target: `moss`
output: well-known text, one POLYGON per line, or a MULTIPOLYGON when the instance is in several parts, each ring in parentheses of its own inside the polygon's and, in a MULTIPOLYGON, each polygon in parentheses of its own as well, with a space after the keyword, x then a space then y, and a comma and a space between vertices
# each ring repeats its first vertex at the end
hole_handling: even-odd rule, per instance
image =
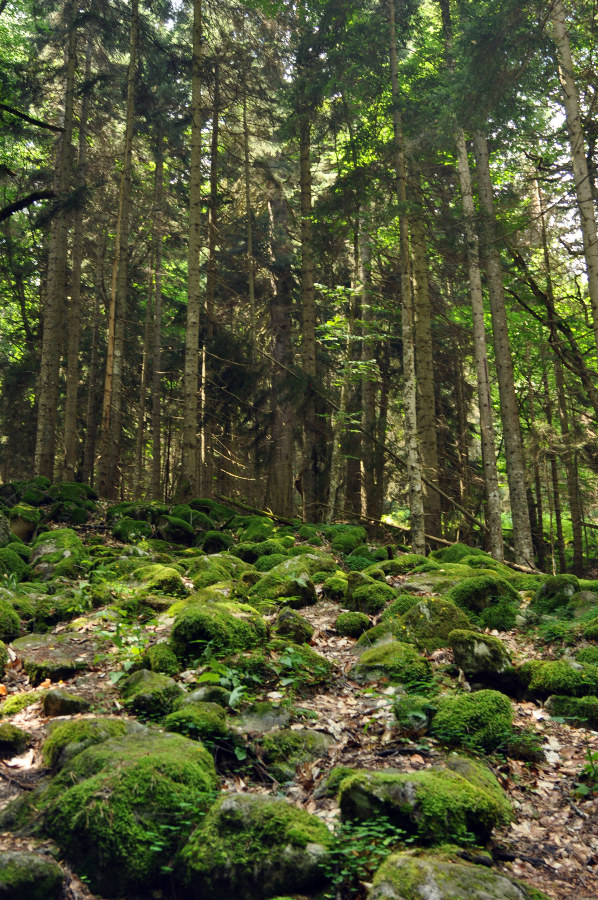
POLYGON ((517 623, 517 617, 520 611, 517 605, 508 601, 500 601, 496 604, 488 607, 482 611, 479 617, 482 626, 491 630, 505 631, 509 631, 515 627, 517 623))
POLYGON ((195 535, 193 526, 182 519, 172 516, 161 516, 156 523, 156 530, 161 539, 172 543, 190 546, 194 543, 195 535))
POLYGON ((0 550, 0 584, 3 576, 15 575, 19 582, 26 577, 29 571, 29 567, 19 554, 13 550, 10 545, 0 550))
POLYGON ((115 896, 140 888, 146 895, 162 881, 161 868, 172 856, 178 844, 198 821, 207 807, 216 783, 213 761, 205 749, 179 735, 165 733, 123 737, 91 746, 74 757, 51 784, 45 795, 44 827, 47 834, 56 841, 67 860, 76 865, 78 873, 85 876, 94 892, 115 896))
POLYGON ((43 745, 42 752, 44 763, 54 769, 62 767, 75 756, 93 744, 101 743, 111 738, 122 737, 126 732, 126 725, 122 720, 107 718, 89 718, 50 724, 50 732, 43 745))
MULTIPOLYGON (((392 559, 384 561, 379 565, 379 569, 386 575, 402 575, 413 571, 422 565, 431 562, 424 556, 419 554, 410 553, 398 555, 392 559)), ((437 564, 432 563, 431 569, 438 568, 437 564)))
POLYGON ((593 665, 598 665, 598 647, 586 647, 576 653, 576 660, 581 663, 585 663, 593 665))
POLYGON ((362 653, 359 661, 350 671, 350 677, 357 681, 372 681, 384 679, 403 684, 407 687, 431 680, 431 667, 429 662, 418 654, 414 647, 402 642, 394 640, 378 644, 362 653))
POLYGON ((523 664, 519 670, 520 677, 531 695, 541 698, 554 694, 562 694, 575 697, 581 697, 598 693, 598 666, 579 664, 573 664, 564 659, 551 661, 532 661, 523 664))
POLYGON ((208 644, 214 652, 232 651, 252 648, 265 642, 267 634, 266 624, 260 615, 249 605, 221 602, 211 604, 193 603, 177 614, 171 633, 171 641, 174 651, 181 659, 186 660, 200 656, 208 644))
POLYGON ((259 900, 287 892, 294 894, 310 894, 324 883, 322 863, 327 847, 331 846, 332 836, 322 821, 284 800, 255 795, 238 794, 223 797, 210 811, 201 826, 191 837, 179 856, 178 870, 186 891, 185 896, 193 900, 221 900, 226 897, 241 897, 245 900, 259 900))
POLYGON ((488 607, 501 601, 507 601, 518 604, 520 600, 518 593, 505 579, 493 574, 488 574, 463 579, 449 591, 447 598, 457 605, 473 611, 480 612, 488 607))
POLYGON ((127 516, 119 519, 113 527, 112 532, 113 537, 125 543, 131 543, 141 539, 150 537, 152 533, 152 526, 146 521, 140 520, 139 521, 127 516))
POLYGON ((77 578, 81 573, 81 566, 86 554, 84 546, 79 537, 70 528, 52 530, 37 537, 33 545, 31 560, 34 576, 41 578, 64 576, 68 578, 77 578))
POLYGON ((598 616, 596 618, 590 621, 585 627, 583 631, 583 637, 589 640, 594 641, 598 641, 598 616))
POLYGON ((10 509, 8 516, 11 522, 16 522, 16 520, 21 520, 34 526, 38 525, 42 517, 40 510, 26 503, 18 503, 10 509))
POLYGON ((63 884, 64 878, 62 870, 56 861, 46 855, 40 853, 19 851, 5 851, 0 854, 0 884, 3 897, 21 900, 56 900, 63 896, 63 884))
POLYGON ((236 517, 236 513, 231 508, 223 504, 208 498, 193 498, 188 504, 191 508, 202 512, 209 516, 213 521, 222 522, 228 522, 236 517))
POLYGON ((455 629, 470 628, 470 623, 465 613, 449 600, 431 597, 421 600, 409 609, 402 617, 402 622, 413 638, 416 644, 421 648, 429 651, 448 646, 449 640, 449 633, 455 629))
POLYGON ((448 635, 448 642, 454 654, 456 664, 468 675, 491 674, 501 674, 510 669, 512 664, 510 654, 504 643, 499 639, 490 635, 482 634, 466 629, 456 629, 448 635))
POLYGON ((0 716, 4 717, 8 717, 15 715, 34 703, 42 701, 46 691, 27 691, 18 694, 14 694, 6 698, 0 706, 0 716))
POLYGON ((437 704, 437 712, 431 726, 431 735, 449 745, 491 752, 503 743, 513 724, 513 713, 510 701, 504 694, 493 690, 482 690, 473 693, 439 697, 437 704))
POLYGON ((365 542, 367 538, 367 531, 361 526, 352 526, 343 531, 335 534, 332 538, 331 545, 333 552, 340 553, 347 555, 365 542))
POLYGON ((274 528, 274 524, 272 520, 266 517, 257 516, 249 517, 247 525, 240 536, 241 541, 246 542, 260 542, 268 540, 272 535, 274 528))
POLYGON ((363 613, 357 612, 346 612, 340 614, 335 621, 335 629, 341 636, 357 638, 370 628, 370 620, 368 616, 363 613))
POLYGON ((282 562, 287 558, 286 554, 278 553, 272 553, 274 554, 260 556, 254 563, 255 569, 259 572, 267 572, 282 562))
POLYGON ((401 697, 395 702, 393 709, 396 721, 402 733, 413 737, 424 733, 428 730, 437 708, 427 697, 416 695, 401 697))
POLYGON ((550 576, 546 578, 532 599, 530 606, 538 613, 549 613, 561 607, 564 607, 574 594, 580 590, 579 582, 576 576, 563 574, 563 575, 550 576))
POLYGON ((197 702, 183 707, 166 716, 162 724, 167 731, 181 734, 193 740, 205 742, 207 746, 212 746, 218 741, 228 737, 229 733, 224 709, 216 703, 206 702, 197 702))
POLYGON ((272 627, 273 633, 289 638, 294 642, 300 644, 309 642, 313 636, 314 630, 313 626, 302 616, 290 608, 284 607, 278 614, 276 619, 272 627))
POLYGON ((382 621, 402 616, 414 607, 418 603, 422 600, 421 596, 406 593, 401 594, 388 605, 381 615, 382 621))
POLYGON ((553 717, 563 718, 576 727, 585 727, 594 730, 598 729, 598 697, 591 696, 578 698, 560 695, 554 695, 549 697, 545 704, 546 708, 553 717))
POLYGON ((334 767, 331 770, 326 780, 325 787, 326 796, 332 797, 336 797, 342 782, 351 776, 358 773, 361 770, 345 766, 340 765, 334 767))
POLYGON ((297 767, 309 761, 313 761, 326 755, 332 742, 330 737, 320 732, 308 729, 297 730, 284 729, 265 735, 261 741, 261 753, 269 771, 278 781, 289 781, 294 777, 297 767))
POLYGON ((188 567, 187 576, 191 579, 196 590, 206 587, 219 582, 240 578, 247 573, 255 573, 253 567, 227 552, 207 556, 203 555, 194 558, 188 567))
POLYGON ((305 524, 299 528, 298 532, 298 536, 300 540, 305 541, 309 540, 317 535, 317 529, 315 525, 305 524))
POLYGON ((30 734, 15 726, 10 723, 6 722, 0 724, 0 758, 7 759, 21 754, 26 748, 31 738, 30 734))
POLYGON ((16 638, 20 634, 21 628, 20 620, 12 605, 6 600, 0 597, 0 640, 9 642, 16 638))
POLYGON ((177 675, 180 669, 178 661, 172 649, 165 642, 159 642, 148 649, 143 656, 142 661, 144 667, 156 672, 171 676, 177 675))
POLYGON ((231 553, 246 562, 253 564, 263 557, 273 555, 282 556, 282 563, 287 557, 287 548, 286 543, 282 540, 273 538, 258 542, 242 542, 235 546, 231 553))
POLYGON ((443 563, 459 563, 466 557, 473 555, 477 555, 483 558, 487 556, 485 552, 478 548, 473 548, 461 543, 456 543, 448 547, 437 551, 433 551, 430 555, 434 559, 439 560, 443 563))
POLYGON ((323 596, 332 601, 343 602, 347 592, 348 583, 346 577, 335 574, 327 578, 323 583, 323 596))
POLYGON ((357 650, 361 648, 366 649, 385 639, 391 637, 399 641, 406 643, 415 643, 401 616, 383 618, 377 625, 366 630, 358 639, 356 645, 357 650))
POLYGON ((62 595, 47 595, 38 597, 35 605, 34 618, 34 630, 38 632, 45 631, 57 624, 69 621, 92 607, 86 596, 81 594, 73 596, 68 594, 62 595))
POLYGON ((283 686, 288 685, 299 692, 326 684, 330 679, 333 672, 333 666, 331 662, 305 644, 295 644, 279 638, 275 638, 267 644, 269 655, 275 654, 276 662, 276 667, 281 677, 283 686))
POLYGON ((344 602, 347 607, 354 611, 359 611, 371 615, 375 615, 385 608, 389 602, 396 598, 397 594, 396 590, 388 585, 380 582, 374 581, 368 584, 362 584, 352 589, 351 579, 350 575, 347 595, 344 602))
POLYGON ((182 580, 180 573, 175 569, 171 567, 158 564, 149 564, 134 570, 132 575, 133 579, 141 583, 150 591, 176 596, 186 596, 188 593, 182 580))
POLYGON ((124 705, 127 710, 148 719, 158 719, 172 711, 175 701, 184 691, 173 679, 166 675, 145 669, 141 669, 119 684, 124 705))
POLYGON ((387 816, 392 824, 425 843, 469 843, 473 841, 486 841, 494 828, 508 823, 512 816, 509 802, 489 770, 467 761, 463 773, 449 769, 432 768, 413 773, 399 774, 384 772, 360 772, 342 781, 339 794, 342 820, 364 820, 387 816))
POLYGON ((230 534, 223 532, 214 530, 210 528, 202 537, 200 545, 204 551, 209 554, 217 553, 223 551, 229 550, 234 544, 233 538, 230 534))

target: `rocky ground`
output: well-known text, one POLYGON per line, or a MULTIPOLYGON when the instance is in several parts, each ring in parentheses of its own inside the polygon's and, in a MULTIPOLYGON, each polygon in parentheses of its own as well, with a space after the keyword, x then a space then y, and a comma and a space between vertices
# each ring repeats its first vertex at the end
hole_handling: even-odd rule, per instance
POLYGON ((369 543, 361 527, 284 526, 207 501, 174 510, 138 503, 107 511, 88 498, 87 522, 51 521, 46 508, 16 497, 5 506, 18 542, 0 521, 0 561, 6 586, 0 589, 0 626, 6 647, 0 706, 0 897, 38 898, 299 897, 496 898, 574 900, 598 897, 598 582, 523 574, 457 544, 423 561, 391 543, 369 543))

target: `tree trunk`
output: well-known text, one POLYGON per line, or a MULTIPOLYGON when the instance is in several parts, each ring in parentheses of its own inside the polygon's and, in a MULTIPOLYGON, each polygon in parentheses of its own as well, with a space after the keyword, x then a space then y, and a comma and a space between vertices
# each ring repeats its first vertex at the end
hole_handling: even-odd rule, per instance
POLYGON ((474 135, 474 148, 476 159, 476 170, 481 210, 483 216, 481 224, 489 294, 498 384, 513 528, 513 539, 516 563, 534 567, 534 557, 526 489, 526 469, 522 443, 508 331, 501 261, 496 241, 495 214, 487 144, 485 136, 478 132, 474 135))
POLYGON ((109 313, 107 354, 102 416, 99 482, 98 489, 101 495, 111 499, 118 495, 118 474, 119 454, 122 425, 122 376, 124 356, 124 327, 128 280, 128 261, 132 180, 132 152, 134 132, 135 104, 135 91, 137 72, 137 53, 139 29, 139 0, 132 0, 131 9, 130 49, 127 84, 127 103, 123 170, 120 185, 109 313))
POLYGON ((588 281, 588 288, 593 318, 595 342, 598 348, 598 236, 592 191, 592 184, 589 174, 580 114, 579 96, 573 76, 573 65, 569 40, 565 20, 565 12, 562 0, 552 0, 550 15, 557 54, 559 79, 561 84, 571 150, 571 158, 582 234, 588 281))
POLYGON ((394 159, 397 197, 400 213, 400 256, 402 313, 404 422, 409 496, 412 552, 424 554, 426 549, 422 476, 417 429, 417 394, 415 364, 413 324, 414 319, 410 267, 409 238, 409 226, 407 212, 406 172, 402 123, 399 107, 399 91, 395 17, 395 0, 390 0, 389 7, 391 82, 393 105, 394 159))
POLYGON ((35 474, 45 476, 53 480, 54 469, 58 395, 58 379, 63 332, 63 314, 67 283, 68 234, 70 215, 66 204, 72 177, 72 138, 74 113, 77 33, 75 25, 76 5, 72 0, 66 0, 63 19, 68 29, 68 41, 65 55, 66 75, 65 79, 63 132, 59 140, 56 163, 55 190, 60 209, 51 221, 46 300, 43 312, 43 335, 39 386, 37 428, 34 468, 35 474))
POLYGON ((156 145, 155 163, 154 230, 154 255, 155 265, 152 338, 151 425, 152 456, 150 496, 157 501, 161 496, 161 343, 162 295, 162 270, 164 221, 164 152, 162 131, 159 127, 156 145))
POLYGON ((573 538, 573 563, 572 570, 575 575, 579 576, 583 575, 583 547, 582 516, 578 481, 575 462, 575 452, 572 446, 563 372, 560 360, 554 358, 554 368, 560 424, 564 447, 561 453, 561 458, 565 467, 573 538))
POLYGON ((200 270, 201 224, 201 207, 202 203, 201 188, 201 141, 202 119, 201 75, 203 43, 202 26, 202 0, 193 0, 194 19, 193 24, 191 119, 192 123, 191 143, 188 263, 188 295, 185 346, 181 483, 179 493, 181 497, 190 497, 198 490, 198 452, 197 441, 200 362, 199 344, 201 307, 200 270))
POLYGON ((376 416, 376 386, 378 371, 372 334, 373 324, 371 260, 371 238, 367 231, 366 224, 362 221, 359 236, 359 279, 361 283, 361 318, 363 325, 363 331, 361 349, 362 374, 361 379, 361 422, 363 430, 361 461, 360 459, 362 498, 361 509, 363 515, 373 517, 373 509, 375 497, 375 470, 372 464, 373 446, 369 436, 375 436, 376 416))
POLYGON ((151 343, 153 312, 155 266, 155 246, 152 246, 150 255, 147 292, 147 300, 143 339, 141 369, 135 462, 132 492, 135 497, 139 498, 143 496, 145 477, 145 454, 146 432, 145 424, 146 418, 147 397, 149 373, 148 373, 151 350, 151 343))
POLYGON ((102 401, 101 388, 102 363, 99 344, 100 338, 103 283, 103 267, 105 247, 105 236, 102 230, 97 240, 94 264, 94 305, 92 317, 92 337, 85 425, 85 438, 82 475, 85 482, 93 485, 98 427, 100 422, 102 401))

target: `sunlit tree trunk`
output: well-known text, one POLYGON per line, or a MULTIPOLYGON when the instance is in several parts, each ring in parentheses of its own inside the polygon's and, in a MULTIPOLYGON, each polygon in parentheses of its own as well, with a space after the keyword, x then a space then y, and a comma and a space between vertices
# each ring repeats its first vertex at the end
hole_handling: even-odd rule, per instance
POLYGON ((43 334, 38 399, 38 412, 34 468, 36 475, 43 475, 52 480, 54 471, 58 396, 58 379, 61 349, 63 337, 63 316, 67 282, 68 235, 70 216, 66 205, 72 177, 72 138, 74 114, 77 32, 75 25, 76 4, 70 0, 64 5, 63 20, 68 30, 67 45, 65 55, 66 75, 65 79, 63 132, 58 143, 56 165, 55 188, 59 209, 53 218, 50 230, 47 287, 43 316, 43 334))
POLYGON ((474 150, 476 158, 476 171, 480 204, 483 217, 481 223, 484 253, 487 275, 502 423, 513 529, 513 539, 516 563, 534 567, 534 557, 526 489, 526 470, 515 390, 513 368, 509 340, 501 262, 496 239, 495 213, 486 137, 477 131, 474 137, 474 150))
POLYGON ((103 497, 114 498, 118 490, 118 469, 122 419, 122 380, 124 348, 124 328, 128 281, 128 262, 132 181, 132 154, 135 112, 135 90, 137 74, 137 54, 139 30, 139 0, 132 0, 131 13, 130 49, 127 82, 127 103, 123 168, 120 185, 109 312, 107 353, 102 416, 101 440, 98 490, 103 497))
POLYGON ((197 443, 200 360, 199 344, 201 308, 200 271, 201 228, 201 161, 202 100, 201 96, 202 56, 202 0, 193 0, 193 13, 192 86, 191 112, 192 130, 191 136, 189 229, 188 252, 187 313, 185 343, 182 456, 182 481, 179 492, 181 496, 192 496, 198 490, 198 447, 197 443))
POLYGON ((85 481, 92 484, 94 480, 95 460, 98 430, 101 417, 102 398, 101 394, 102 388, 102 362, 100 350, 100 332, 102 325, 103 277, 105 245, 105 236, 103 232, 97 237, 96 251, 94 261, 94 280, 93 285, 94 303, 91 326, 92 336, 85 423, 85 437, 82 474, 85 481))
POLYGON ((406 171, 402 123, 399 105, 398 63, 396 41, 395 12, 395 0, 389 0, 391 82, 393 105, 394 161, 397 197, 400 213, 400 254, 403 356, 403 382, 404 422, 409 493, 411 537, 413 553, 425 553, 425 535, 422 475, 417 430, 417 398, 414 345, 414 315, 410 267, 409 230, 407 206, 406 171))

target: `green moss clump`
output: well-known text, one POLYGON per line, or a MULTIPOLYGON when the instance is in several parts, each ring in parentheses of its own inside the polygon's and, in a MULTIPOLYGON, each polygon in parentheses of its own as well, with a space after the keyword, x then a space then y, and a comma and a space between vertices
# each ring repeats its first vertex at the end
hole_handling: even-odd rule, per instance
POLYGON ((307 619, 288 607, 285 607, 280 610, 272 627, 273 632, 283 637, 287 637, 297 644, 309 643, 314 633, 314 629, 307 619))
POLYGON ((440 697, 437 702, 437 712, 431 726, 431 735, 449 745, 491 752, 504 742, 512 727, 513 721, 513 711, 508 697, 498 691, 490 690, 483 690, 472 693, 440 697))
POLYGON ((340 614, 337 618, 335 624, 335 628, 338 633, 345 637, 357 638, 370 628, 370 620, 368 616, 363 613, 357 612, 346 612, 340 614))
POLYGON ((436 704, 430 702, 429 698, 418 695, 412 695, 397 699, 393 709, 396 721, 402 733, 414 736, 427 732, 437 708, 436 704))
POLYGON ((163 674, 145 669, 141 669, 119 684, 125 708, 131 712, 149 719, 158 719, 172 711, 175 702, 183 692, 182 688, 171 678, 163 674))
POLYGON ((278 565, 286 559, 286 554, 278 553, 272 553, 274 554, 265 555, 258 557, 254 564, 255 568, 258 572, 268 572, 273 568, 278 565))
POLYGON ((283 729, 264 736, 261 742, 261 752, 268 769, 275 778, 280 781, 289 781, 294 777, 297 766, 319 758, 325 756, 332 742, 330 737, 320 732, 309 729, 297 730, 283 729))
POLYGON ((493 775, 482 765, 466 760, 459 770, 432 768, 413 773, 397 774, 385 772, 360 772, 342 781, 340 787, 339 798, 342 820, 366 820, 386 816, 392 824, 421 841, 428 844, 486 842, 494 828, 509 823, 512 817, 510 805, 493 775))
POLYGON ((45 595, 39 596, 35 604, 34 617, 34 631, 39 632, 46 631, 57 624, 69 621, 86 611, 90 610, 90 604, 85 595, 74 595, 68 592, 63 595, 45 595))
POLYGON ((452 602, 445 599, 433 597, 422 599, 403 615, 402 621, 418 646, 429 651, 448 646, 450 632, 456 629, 467 629, 471 627, 468 619, 464 612, 452 602))
POLYGON ((275 555, 284 557, 280 562, 284 561, 287 557, 287 549, 286 542, 275 538, 271 538, 260 542, 242 542, 235 546, 231 551, 231 553, 246 562, 253 564, 265 556, 275 555))
POLYGON ((344 603, 348 609, 365 613, 371 615, 376 615, 391 601, 397 597, 397 591, 386 583, 373 579, 358 572, 349 573, 347 593, 344 603))
POLYGON ((245 604, 220 602, 211 604, 205 603, 192 603, 176 615, 171 634, 171 641, 174 651, 181 659, 186 660, 200 656, 208 644, 214 652, 232 651, 252 648, 265 642, 267 635, 267 626, 261 616, 251 607, 245 604))
POLYGON ((142 662, 144 667, 159 673, 170 676, 174 676, 179 673, 180 667, 176 656, 170 647, 165 642, 160 642, 150 647, 143 656, 142 662))
POLYGON ((0 724, 0 758, 7 759, 20 754, 25 750, 31 738, 30 734, 15 726, 10 723, 6 722, 0 724))
POLYGON ((323 596, 330 600, 342 603, 346 595, 348 584, 346 577, 335 574, 328 577, 323 583, 323 596))
POLYGON ((257 516, 249 517, 247 525, 244 529, 240 537, 242 542, 252 542, 257 543, 268 540, 272 535, 274 528, 274 524, 272 520, 266 517, 257 516))
POLYGON ((0 706, 0 716, 5 717, 9 717, 18 713, 29 706, 37 702, 41 702, 45 694, 45 691, 27 691, 18 694, 14 694, 6 698, 0 706))
POLYGON ((33 545, 31 560, 34 575, 39 578, 44 579, 50 576, 54 577, 63 576, 67 578, 77 578, 81 573, 81 566, 86 554, 85 548, 79 537, 72 529, 65 528, 50 531, 38 536, 33 545))
POLYGON ((227 795, 216 803, 179 855, 177 868, 189 900, 221 900, 225 897, 242 897, 246 900, 257 900, 286 893, 310 894, 325 884, 322 864, 327 848, 332 844, 332 835, 321 821, 284 800, 256 795, 227 795))
POLYGON ((179 735, 169 733, 145 734, 106 741, 89 747, 74 757, 51 783, 42 799, 44 808, 43 823, 46 834, 55 840, 67 860, 76 864, 78 873, 85 876, 94 892, 110 896, 121 896, 141 889, 146 895, 163 882, 162 865, 172 858, 177 847, 203 815, 217 786, 213 762, 209 753, 199 745, 179 735))
POLYGON ((505 631, 509 631, 516 626, 519 609, 517 605, 508 601, 500 601, 496 604, 488 607, 482 611, 479 617, 482 626, 491 630, 505 631))
POLYGON ((365 682, 386 679, 408 687, 431 681, 431 667, 429 662, 418 654, 414 647, 408 644, 394 640, 378 644, 363 652, 358 663, 351 669, 350 674, 355 681, 365 682))
POLYGON ((217 554, 196 556, 189 565, 187 575, 193 582, 194 588, 198 590, 214 584, 232 579, 239 579, 248 574, 256 574, 253 566, 226 552, 217 554))
POLYGON ((208 747, 229 736, 229 729, 226 723, 225 710, 216 703, 208 702, 197 702, 182 707, 166 716, 163 722, 163 726, 167 731, 181 734, 193 740, 205 742, 208 747))
POLYGON ((0 641, 9 642, 19 636, 21 629, 21 625, 19 617, 12 606, 7 600, 0 598, 0 641))
POLYGON ((407 594, 401 594, 386 607, 381 616, 382 621, 406 614, 408 612, 422 600, 421 596, 405 593, 407 594))
POLYGON ((368 629, 360 635, 357 641, 356 648, 361 648, 366 649, 373 646, 379 642, 390 637, 402 642, 412 644, 414 641, 401 616, 385 617, 375 626, 368 629))
POLYGON ((3 851, 0 857, 0 884, 5 898, 18 898, 18 900, 56 900, 63 895, 63 889, 64 876, 62 870, 56 861, 41 853, 18 851, 3 851))
POLYGON ((152 527, 147 521, 141 520, 136 520, 130 517, 126 516, 119 519, 113 527, 112 532, 113 537, 125 543, 132 543, 138 540, 150 537, 152 533, 152 527))
POLYGON ((233 546, 234 541, 231 535, 225 532, 220 531, 216 531, 210 528, 202 537, 200 545, 205 553, 212 554, 228 550, 233 546))
POLYGON ((156 530, 161 539, 171 543, 180 544, 191 546, 195 538, 195 532, 192 525, 182 519, 172 516, 161 516, 158 520, 156 526, 156 530))
POLYGON ((590 621, 585 627, 583 631, 583 637, 589 640, 594 641, 598 641, 598 616, 596 618, 590 621))
POLYGON ((279 638, 275 638, 267 644, 269 654, 275 656, 277 673, 287 686, 291 686, 294 690, 301 692, 328 683, 333 672, 333 666, 331 662, 305 644, 295 644, 279 638))
POLYGON ((576 727, 585 727, 594 730, 598 729, 598 697, 591 696, 579 698, 560 695, 552 695, 546 702, 546 708, 553 717, 563 718, 576 727))
POLYGON ((581 663, 585 663, 593 665, 598 665, 598 647, 586 647, 576 653, 576 660, 581 663))
POLYGON ((447 599, 461 607, 476 612, 480 612, 488 607, 501 601, 506 601, 519 604, 520 600, 518 593, 506 580, 496 575, 490 574, 476 576, 472 578, 465 578, 453 587, 447 595, 447 599))
POLYGON ((478 548, 473 548, 461 543, 455 543, 449 547, 434 551, 429 555, 434 559, 439 560, 443 563, 460 563, 466 557, 473 555, 477 555, 483 558, 488 556, 484 551, 478 548))
POLYGON ((499 638, 465 629, 457 629, 449 633, 448 642, 454 654, 456 664, 468 675, 499 675, 510 670, 512 666, 510 653, 504 643, 499 638))
POLYGON ((60 768, 78 754, 93 744, 101 743, 111 738, 122 737, 126 732, 126 725, 122 720, 107 718, 86 718, 66 722, 54 723, 50 724, 50 733, 43 745, 42 752, 43 759, 46 765, 54 769, 60 768))
POLYGON ((0 584, 3 576, 15 575, 18 581, 22 580, 27 576, 29 569, 27 564, 18 553, 14 551, 10 545, 0 550, 0 584))
POLYGON ((547 577, 542 584, 534 596, 530 605, 534 610, 540 614, 553 612, 555 610, 566 606, 571 597, 580 590, 579 580, 573 575, 562 574, 547 577))
POLYGON ((9 510, 8 516, 11 522, 15 522, 19 519, 36 527, 40 523, 42 516, 40 510, 26 503, 18 503, 9 510))
POLYGON ((172 567, 166 566, 159 564, 151 564, 135 569, 132 576, 134 580, 140 582, 146 587, 148 591, 161 593, 174 596, 187 596, 187 591, 182 580, 180 573, 172 567))
POLYGON ((519 676, 531 695, 540 698, 547 697, 552 694, 562 694, 575 697, 582 697, 598 693, 598 666, 579 664, 573 664, 564 659, 550 661, 531 661, 523 664, 519 670, 519 676))
POLYGON ((332 550, 337 553, 347 555, 365 542, 367 538, 367 531, 361 526, 351 526, 333 536, 331 543, 332 550))

